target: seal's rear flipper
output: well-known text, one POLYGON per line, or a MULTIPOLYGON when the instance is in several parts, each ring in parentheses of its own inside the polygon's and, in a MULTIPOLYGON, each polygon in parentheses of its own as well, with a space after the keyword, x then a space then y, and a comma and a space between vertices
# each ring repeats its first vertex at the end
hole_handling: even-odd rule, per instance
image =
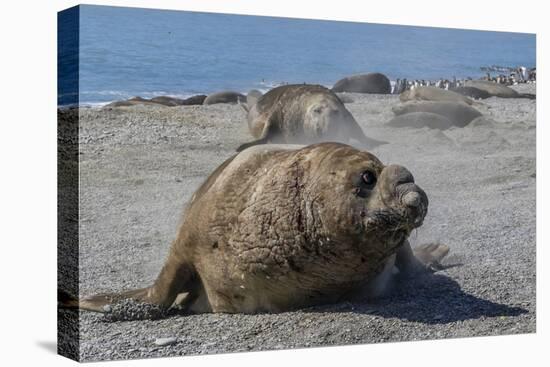
POLYGON ((262 144, 266 144, 269 142, 267 137, 263 138, 256 140, 240 145, 236 150, 238 152, 240 152, 248 148, 253 146, 262 144))
POLYGON ((125 299, 133 299, 137 301, 144 302, 148 302, 148 294, 149 288, 144 288, 118 293, 110 293, 100 294, 84 298, 78 302, 78 308, 84 310, 98 312, 105 312, 104 306, 115 303, 125 299))
POLYGON ((171 247, 171 253, 163 267, 154 284, 150 287, 126 291, 119 293, 108 293, 100 294, 84 298, 79 300, 63 292, 60 298, 62 308, 76 308, 84 310, 99 312, 106 312, 104 306, 115 303, 127 299, 132 299, 139 302, 151 304, 166 308, 170 308, 180 293, 187 292, 191 293, 189 299, 193 299, 200 283, 196 275, 194 268, 178 256, 172 253, 175 250, 171 247))
POLYGON ((149 288, 143 288, 141 289, 132 290, 120 293, 108 293, 100 294, 84 298, 80 300, 73 296, 62 290, 58 290, 58 304, 59 308, 70 309, 78 309, 96 312, 105 312, 104 308, 105 306, 119 301, 125 299, 134 299, 138 301, 145 301, 146 299, 149 288))

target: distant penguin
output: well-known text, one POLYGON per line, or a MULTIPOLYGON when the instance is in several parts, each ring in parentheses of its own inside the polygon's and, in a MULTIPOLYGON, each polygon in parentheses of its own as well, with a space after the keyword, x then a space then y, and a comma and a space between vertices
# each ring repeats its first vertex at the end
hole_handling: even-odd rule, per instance
POLYGON ((401 89, 402 81, 401 79, 397 79, 396 81, 394 93, 392 94, 399 94, 399 90, 401 89))

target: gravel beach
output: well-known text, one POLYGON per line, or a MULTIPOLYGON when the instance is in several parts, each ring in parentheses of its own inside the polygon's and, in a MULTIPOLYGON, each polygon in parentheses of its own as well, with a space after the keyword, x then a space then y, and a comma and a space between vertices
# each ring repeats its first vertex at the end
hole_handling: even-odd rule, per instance
MULTIPOLYGON (((401 103, 397 95, 367 95, 346 93, 347 107, 369 137, 390 142, 371 151, 384 163, 398 163, 408 168, 429 197, 430 205, 424 224, 410 236, 412 246, 437 240, 449 245, 452 251, 443 263, 451 266, 442 271, 411 280, 397 280, 389 294, 369 302, 348 302, 277 314, 240 315, 234 314, 171 315, 155 320, 114 321, 95 313, 80 311, 80 352, 82 361, 89 361, 250 351, 524 333, 536 331, 535 262, 536 100, 489 98, 474 105, 484 116, 465 127, 441 130, 387 127, 385 123, 395 117, 390 108, 401 103)), ((239 105, 219 105, 169 107, 145 105, 126 107, 80 108, 80 296, 149 286, 154 281, 165 259, 186 203, 203 180, 241 144, 250 140, 244 110, 239 105)), ((534 84, 513 86, 522 93, 536 93, 534 84)), ((77 312, 65 310, 60 315, 77 312)))

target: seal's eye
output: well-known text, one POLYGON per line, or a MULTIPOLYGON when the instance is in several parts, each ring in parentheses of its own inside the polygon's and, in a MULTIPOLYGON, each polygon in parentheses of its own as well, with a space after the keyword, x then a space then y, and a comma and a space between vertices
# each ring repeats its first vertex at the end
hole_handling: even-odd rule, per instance
POLYGON ((323 108, 321 107, 317 107, 313 109, 313 112, 318 114, 322 112, 323 108))
POLYGON ((376 183, 377 180, 375 174, 370 171, 364 171, 361 175, 362 181, 370 188, 374 187, 376 183))

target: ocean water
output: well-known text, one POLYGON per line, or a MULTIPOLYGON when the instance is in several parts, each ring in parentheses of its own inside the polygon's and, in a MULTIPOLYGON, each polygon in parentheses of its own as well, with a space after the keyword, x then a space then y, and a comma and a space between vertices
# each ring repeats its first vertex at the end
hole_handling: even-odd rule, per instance
MULTIPOLYGON (((79 79, 79 103, 93 105, 138 95, 149 98, 158 95, 188 96, 228 89, 245 92, 253 88, 266 90, 281 83, 317 83, 330 86, 341 78, 352 74, 379 71, 391 78, 426 79, 479 77, 485 74, 479 67, 494 65, 535 67, 536 57, 536 39, 534 34, 527 34, 374 24, 248 16, 97 6, 80 6, 79 79)), ((64 104, 64 96, 60 96, 59 103, 64 104)))

